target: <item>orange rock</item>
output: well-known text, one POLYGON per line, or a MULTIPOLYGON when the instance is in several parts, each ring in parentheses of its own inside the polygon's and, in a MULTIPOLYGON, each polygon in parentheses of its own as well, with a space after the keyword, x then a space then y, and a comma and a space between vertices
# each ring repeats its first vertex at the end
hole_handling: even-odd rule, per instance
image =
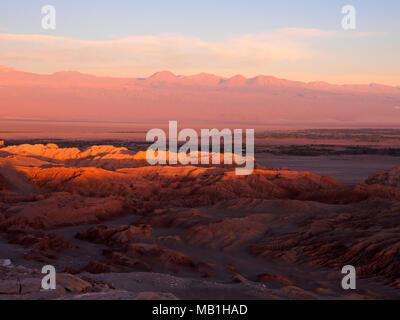
POLYGON ((75 293, 79 293, 84 292, 91 288, 93 286, 88 282, 87 282, 76 276, 69 274, 63 273, 59 273, 61 274, 57 274, 56 281, 58 287, 58 285, 66 289, 67 291, 75 293))
POLYGON ((258 275, 257 280, 258 282, 267 283, 279 283, 285 285, 292 286, 296 286, 296 284, 292 281, 289 279, 280 275, 274 275, 263 273, 265 274, 262 274, 258 275))

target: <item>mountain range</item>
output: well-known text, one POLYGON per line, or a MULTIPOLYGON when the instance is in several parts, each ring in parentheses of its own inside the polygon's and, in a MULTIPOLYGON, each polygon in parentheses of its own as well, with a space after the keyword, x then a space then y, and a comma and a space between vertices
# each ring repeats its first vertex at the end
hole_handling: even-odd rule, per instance
POLYGON ((369 124, 384 125, 397 124, 400 119, 400 87, 389 86, 372 83, 367 85, 337 85, 324 82, 307 82, 292 81, 264 75, 249 78, 239 75, 228 78, 205 73, 189 76, 176 75, 168 71, 158 72, 147 78, 125 78, 99 77, 72 71, 63 71, 47 75, 25 72, 5 67, 0 67, 0 118, 55 120, 127 121, 149 123, 162 122, 172 120, 194 123, 205 123, 209 122, 259 124, 328 124, 344 126, 369 124))

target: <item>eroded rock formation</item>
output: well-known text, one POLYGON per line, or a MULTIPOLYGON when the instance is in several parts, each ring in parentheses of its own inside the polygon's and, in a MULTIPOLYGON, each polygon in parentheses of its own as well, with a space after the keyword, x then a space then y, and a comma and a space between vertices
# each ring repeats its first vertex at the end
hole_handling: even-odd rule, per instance
MULTIPOLYGON (((158 273, 175 275, 182 279, 203 279, 238 286, 252 286, 250 297, 325 298, 344 297, 339 288, 341 267, 348 264, 354 265, 363 282, 358 297, 396 297, 395 290, 400 289, 400 188, 398 167, 372 176, 364 184, 345 186, 331 177, 287 170, 268 170, 259 166, 250 176, 235 176, 234 168, 224 167, 176 166, 148 166, 143 158, 143 152, 135 153, 125 148, 115 148, 111 146, 92 146, 83 150, 76 148, 62 148, 51 144, 10 146, 0 149, 0 229, 3 245, 15 245, 25 248, 21 259, 33 264, 48 263, 57 265, 60 269, 79 275, 89 273, 99 281, 121 273, 147 272, 155 278, 158 273)), ((35 289, 22 289, 22 283, 6 278, 7 283, 0 283, 0 294, 17 295, 35 289)), ((81 279, 89 284, 78 281, 74 284, 62 286, 67 290, 81 292, 88 297, 98 293, 90 291, 95 280, 81 279)), ((118 289, 106 295, 133 297, 122 284, 118 289)), ((233 289, 234 294, 225 296, 243 298, 247 295, 233 289)), ((64 280, 68 282, 71 276, 67 275, 64 280)), ((153 297, 152 293, 142 297, 153 297)), ((191 295, 182 294, 183 299, 191 295)))

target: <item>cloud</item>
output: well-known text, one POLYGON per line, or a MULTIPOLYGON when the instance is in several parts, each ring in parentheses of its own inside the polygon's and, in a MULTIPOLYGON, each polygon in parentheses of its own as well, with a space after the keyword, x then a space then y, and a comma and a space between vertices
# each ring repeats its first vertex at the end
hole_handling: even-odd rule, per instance
POLYGON ((22 69, 38 72, 52 72, 60 70, 77 70, 111 74, 135 71, 134 75, 147 74, 151 71, 155 71, 167 69, 182 72, 194 70, 211 70, 215 72, 225 72, 221 70, 236 70, 242 72, 247 69, 268 68, 269 64, 284 62, 293 62, 310 59, 321 54, 308 42, 317 39, 342 36, 338 32, 315 29, 288 28, 278 30, 268 33, 242 35, 219 41, 208 41, 193 37, 166 34, 150 36, 133 36, 116 40, 90 41, 44 35, 8 34, 0 34, 0 64, 8 65, 22 69))

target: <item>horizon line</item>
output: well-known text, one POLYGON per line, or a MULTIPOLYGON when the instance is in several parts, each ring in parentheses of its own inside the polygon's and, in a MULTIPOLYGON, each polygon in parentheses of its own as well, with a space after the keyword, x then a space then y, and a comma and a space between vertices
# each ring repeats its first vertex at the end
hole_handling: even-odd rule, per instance
POLYGON ((177 78, 186 78, 198 76, 203 75, 216 77, 221 80, 228 81, 235 78, 242 77, 247 81, 256 79, 260 77, 271 78, 278 80, 285 81, 293 83, 309 84, 324 84, 334 86, 348 87, 353 86, 371 86, 375 85, 394 88, 400 88, 400 84, 396 85, 390 85, 372 81, 367 83, 334 83, 322 80, 306 81, 297 80, 293 80, 285 78, 281 78, 270 74, 259 74, 255 76, 246 76, 242 74, 234 74, 227 77, 218 75, 218 74, 206 72, 202 72, 193 74, 178 74, 173 71, 169 70, 161 70, 153 73, 146 77, 142 77, 132 76, 125 77, 108 75, 97 75, 92 73, 88 73, 77 70, 70 70, 66 69, 57 71, 51 73, 47 73, 28 71, 0 64, 0 72, 18 72, 27 73, 44 76, 50 76, 59 74, 64 73, 73 73, 99 78, 127 79, 142 80, 146 80, 150 79, 155 76, 161 74, 169 74, 177 78))

